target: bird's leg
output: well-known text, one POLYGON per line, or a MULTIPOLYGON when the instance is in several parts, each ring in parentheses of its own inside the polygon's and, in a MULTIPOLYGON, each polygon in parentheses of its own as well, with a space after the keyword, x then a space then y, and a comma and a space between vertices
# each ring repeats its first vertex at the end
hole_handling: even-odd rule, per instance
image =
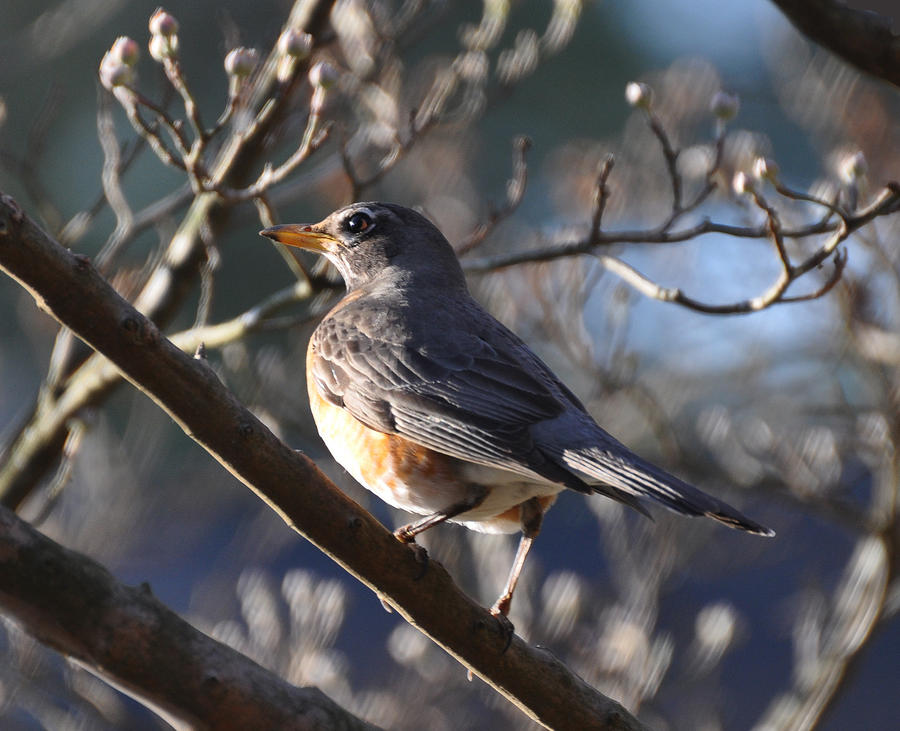
POLYGON ((394 531, 394 536, 404 543, 413 543, 417 535, 430 528, 464 513, 479 506, 486 498, 489 490, 483 486, 471 483, 467 488, 467 492, 464 498, 442 510, 426 516, 417 521, 401 527, 394 531))
POLYGON ((541 528, 544 512, 539 499, 535 497, 521 503, 521 514, 522 534, 517 551, 504 591, 491 608, 491 613, 498 617, 508 615, 514 591, 528 553, 541 528))

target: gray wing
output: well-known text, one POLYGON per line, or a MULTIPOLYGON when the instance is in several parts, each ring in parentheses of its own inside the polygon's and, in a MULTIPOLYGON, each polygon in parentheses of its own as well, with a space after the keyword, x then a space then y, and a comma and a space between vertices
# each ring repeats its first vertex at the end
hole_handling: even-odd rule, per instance
POLYGON ((593 491, 582 480, 549 458, 536 446, 530 431, 535 424, 553 419, 572 406, 564 394, 568 392, 518 338, 496 321, 482 322, 489 330, 480 335, 465 328, 454 328, 454 337, 418 337, 416 346, 379 335, 377 331, 360 329, 351 307, 326 318, 313 335, 312 374, 321 395, 344 408, 369 427, 387 433, 396 433, 424 446, 458 458, 531 476, 537 475, 584 492, 593 491))

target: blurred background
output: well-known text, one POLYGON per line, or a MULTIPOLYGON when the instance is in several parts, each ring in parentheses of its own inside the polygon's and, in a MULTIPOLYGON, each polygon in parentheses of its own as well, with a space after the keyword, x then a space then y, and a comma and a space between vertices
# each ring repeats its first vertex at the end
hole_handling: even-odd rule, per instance
MULTIPOLYGON (((606 428, 631 447, 777 530, 777 539, 764 540, 655 510, 652 522, 600 498, 564 494, 545 520, 510 616, 526 640, 549 648, 584 678, 659 729, 889 728, 896 723, 900 534, 897 514, 900 369, 900 224, 896 215, 878 219, 846 241, 849 262, 842 281, 823 298, 779 306, 751 315, 713 316, 645 298, 584 255, 471 275, 472 293, 540 353, 606 428)), ((653 230, 671 213, 671 187, 658 140, 623 96, 628 81, 647 82, 690 191, 702 185, 718 126, 709 104, 721 89, 739 99, 738 115, 730 121, 715 193, 675 228, 708 217, 738 226, 759 226, 762 212, 731 191, 731 177, 761 155, 774 159, 792 189, 865 202, 900 171, 897 89, 865 77, 801 37, 769 2, 666 0, 450 3, 340 1, 332 18, 334 40, 317 52, 339 72, 322 115, 337 123, 330 139, 267 197, 278 222, 316 221, 357 196, 421 207, 458 247, 504 203, 517 135, 529 136, 528 183, 521 204, 463 257, 475 269, 490 257, 586 239, 599 165, 614 153, 603 230, 653 230), (411 134, 408 119, 449 70, 456 83, 427 126, 411 134), (848 175, 846 160, 861 152, 866 163, 848 175), (342 161, 342 146, 358 180, 355 192, 342 161)), ((524 716, 406 624, 288 527, 131 386, 121 385, 68 420, 67 459, 49 464, 17 502, 19 512, 64 546, 92 555, 128 584, 147 582, 168 607, 297 684, 317 685, 348 710, 387 728, 525 728, 524 716)), ((145 50, 154 2, 66 0, 4 4, 0 43, 0 187, 71 248, 97 258, 117 235, 122 245, 107 273, 121 292, 135 297, 181 225, 192 198, 183 173, 163 165, 137 138, 118 103, 96 80, 100 59, 118 35, 132 36, 145 50), (115 186, 98 134, 98 122, 130 162, 115 186)), ((210 348, 209 360, 226 384, 289 444, 306 452, 350 495, 392 528, 408 521, 356 485, 323 449, 308 412, 302 362, 315 319, 341 290, 332 273, 303 258, 314 278, 309 296, 264 330, 210 348)), ((154 714, 27 637, 9 620, 0 622, 0 726, 12 729, 166 728, 154 714)), ((205 271, 166 320, 167 333, 234 318, 296 280, 280 255, 257 235, 261 219, 251 202, 217 211, 199 231, 205 271)), ((771 241, 714 234, 675 244, 639 243, 603 247, 652 280, 712 304, 735 303, 765 291, 779 272, 771 241)), ((229 90, 221 59, 238 44, 269 53, 291 8, 287 1, 203 2, 169 4, 178 21, 183 71, 207 121, 221 113, 229 90)), ((17 284, 5 277, 0 282, 0 436, 7 463, 40 398, 66 382, 53 373, 56 326, 17 284)), ((518 538, 475 535, 449 524, 424 534, 421 541, 469 593, 489 605, 502 587, 518 538)), ((283 160, 298 144, 311 102, 306 83, 253 164, 283 160)), ((136 87, 181 116, 161 69, 143 51, 136 87)), ((781 199, 770 191, 785 226, 802 227, 823 218, 823 208, 781 199)), ((820 288, 831 264, 796 284, 796 295, 820 288)), ((824 238, 791 241, 792 255, 809 254, 824 238)))

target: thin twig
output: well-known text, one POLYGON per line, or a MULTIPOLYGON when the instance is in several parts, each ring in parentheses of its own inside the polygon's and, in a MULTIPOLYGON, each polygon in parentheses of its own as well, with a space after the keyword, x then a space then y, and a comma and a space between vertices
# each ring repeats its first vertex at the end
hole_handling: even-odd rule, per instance
POLYGON ((772 185, 779 194, 789 199, 812 203, 827 209, 828 215, 834 214, 842 218, 846 218, 850 214, 836 203, 836 201, 830 201, 805 193, 791 189, 779 180, 775 180, 772 185))
POLYGON ((756 192, 752 199, 766 214, 766 222, 762 226, 749 228, 735 227, 704 221, 689 229, 673 232, 654 229, 645 231, 599 232, 593 240, 589 236, 581 240, 538 250, 486 257, 463 263, 468 272, 486 272, 524 263, 539 263, 584 254, 592 254, 609 271, 646 296, 666 302, 672 302, 705 314, 741 314, 755 312, 775 304, 808 300, 825 294, 834 287, 844 270, 844 257, 835 260, 836 271, 824 286, 815 292, 795 298, 785 298, 784 293, 792 283, 827 260, 850 234, 879 216, 891 214, 900 208, 900 185, 891 182, 870 204, 855 215, 831 224, 816 223, 809 227, 787 231, 782 229, 775 210, 756 192), (737 302, 718 305, 704 302, 686 295, 681 289, 662 287, 616 257, 596 253, 599 248, 614 243, 658 243, 692 240, 701 235, 714 232, 728 233, 734 236, 753 238, 769 238, 773 241, 782 269, 775 282, 759 296, 737 302), (827 232, 831 234, 825 243, 799 264, 791 263, 785 247, 785 238, 799 238, 827 232))
POLYGON ((607 183, 616 160, 612 154, 607 154, 600 166, 593 192, 593 211, 589 235, 589 239, 593 241, 597 240, 601 231, 603 217, 610 193, 607 183))
POLYGON ((178 149, 180 157, 187 155, 190 149, 190 143, 185 135, 182 123, 172 118, 161 105, 157 104, 133 87, 118 87, 114 92, 117 98, 123 105, 134 104, 145 107, 154 113, 159 122, 168 133, 178 149))
POLYGON ((128 118, 134 128, 148 143, 159 159, 165 164, 185 172, 187 168, 181 157, 170 149, 156 130, 147 122, 142 117, 135 102, 123 103, 128 118))
POLYGON ((526 189, 527 181, 527 166, 526 155, 531 146, 531 140, 524 136, 518 136, 513 143, 513 166, 511 178, 507 181, 505 202, 498 208, 492 208, 486 221, 481 222, 456 248, 458 256, 464 255, 482 243, 491 231, 495 229, 498 224, 510 216, 520 205, 526 189))
POLYGON ((194 144, 202 147, 208 138, 200 116, 199 108, 184 78, 179 60, 171 58, 165 58, 163 64, 166 75, 172 85, 182 98, 186 115, 193 129, 195 137, 194 144))
POLYGON ((116 218, 115 233, 128 231, 133 223, 134 215, 121 186, 120 171, 122 167, 122 151, 115 133, 115 126, 112 115, 108 95, 102 94, 97 114, 97 131, 104 157, 101 179, 104 194, 107 201, 116 218))
POLYGON ((780 301, 784 303, 799 302, 812 300, 820 298, 832 290, 836 284, 840 281, 849 258, 849 253, 845 250, 838 249, 835 253, 832 259, 834 266, 832 273, 820 288, 808 294, 788 297, 782 297, 780 301))
POLYGON ((673 210, 671 217, 665 224, 666 229, 675 223, 685 214, 695 210, 704 202, 717 187, 716 180, 724 158, 724 151, 728 130, 727 125, 721 121, 716 126, 716 133, 714 145, 714 155, 712 163, 706 173, 704 185, 692 200, 679 210, 673 210))
POLYGON ((673 198, 672 211, 681 213, 682 208, 682 184, 681 177, 678 171, 677 162, 680 152, 673 147, 660 121, 649 106, 645 111, 650 128, 660 143, 665 161, 671 185, 673 198))
POLYGON ((244 188, 236 189, 220 185, 208 185, 205 190, 219 194, 224 200, 232 203, 256 198, 262 195, 274 185, 282 181, 295 170, 314 152, 322 146, 329 136, 332 127, 331 123, 321 126, 321 111, 313 105, 310 112, 305 130, 299 146, 292 155, 276 168, 272 168, 271 164, 266 164, 262 172, 254 183, 244 188))

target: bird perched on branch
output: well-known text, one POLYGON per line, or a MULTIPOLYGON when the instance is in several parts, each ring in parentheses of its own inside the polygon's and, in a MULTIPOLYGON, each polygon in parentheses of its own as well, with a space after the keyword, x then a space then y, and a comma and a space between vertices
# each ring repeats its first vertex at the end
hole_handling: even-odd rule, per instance
POLYGON ((281 243, 324 254, 339 270, 348 292, 318 325, 309 343, 306 366, 310 406, 320 435, 337 461, 359 482, 392 506, 424 517, 394 532, 399 540, 412 543, 418 534, 447 520, 487 533, 523 532, 505 589, 490 611, 496 615, 507 615, 519 575, 548 508, 565 488, 586 494, 599 493, 647 514, 640 501, 646 497, 682 514, 708 517, 732 527, 767 537, 775 534, 734 509, 637 456, 600 427, 576 397, 519 338, 482 308, 469 294, 461 267, 450 244, 433 224, 417 212, 398 205, 369 202, 344 207, 316 224, 278 225, 260 233, 281 243))

